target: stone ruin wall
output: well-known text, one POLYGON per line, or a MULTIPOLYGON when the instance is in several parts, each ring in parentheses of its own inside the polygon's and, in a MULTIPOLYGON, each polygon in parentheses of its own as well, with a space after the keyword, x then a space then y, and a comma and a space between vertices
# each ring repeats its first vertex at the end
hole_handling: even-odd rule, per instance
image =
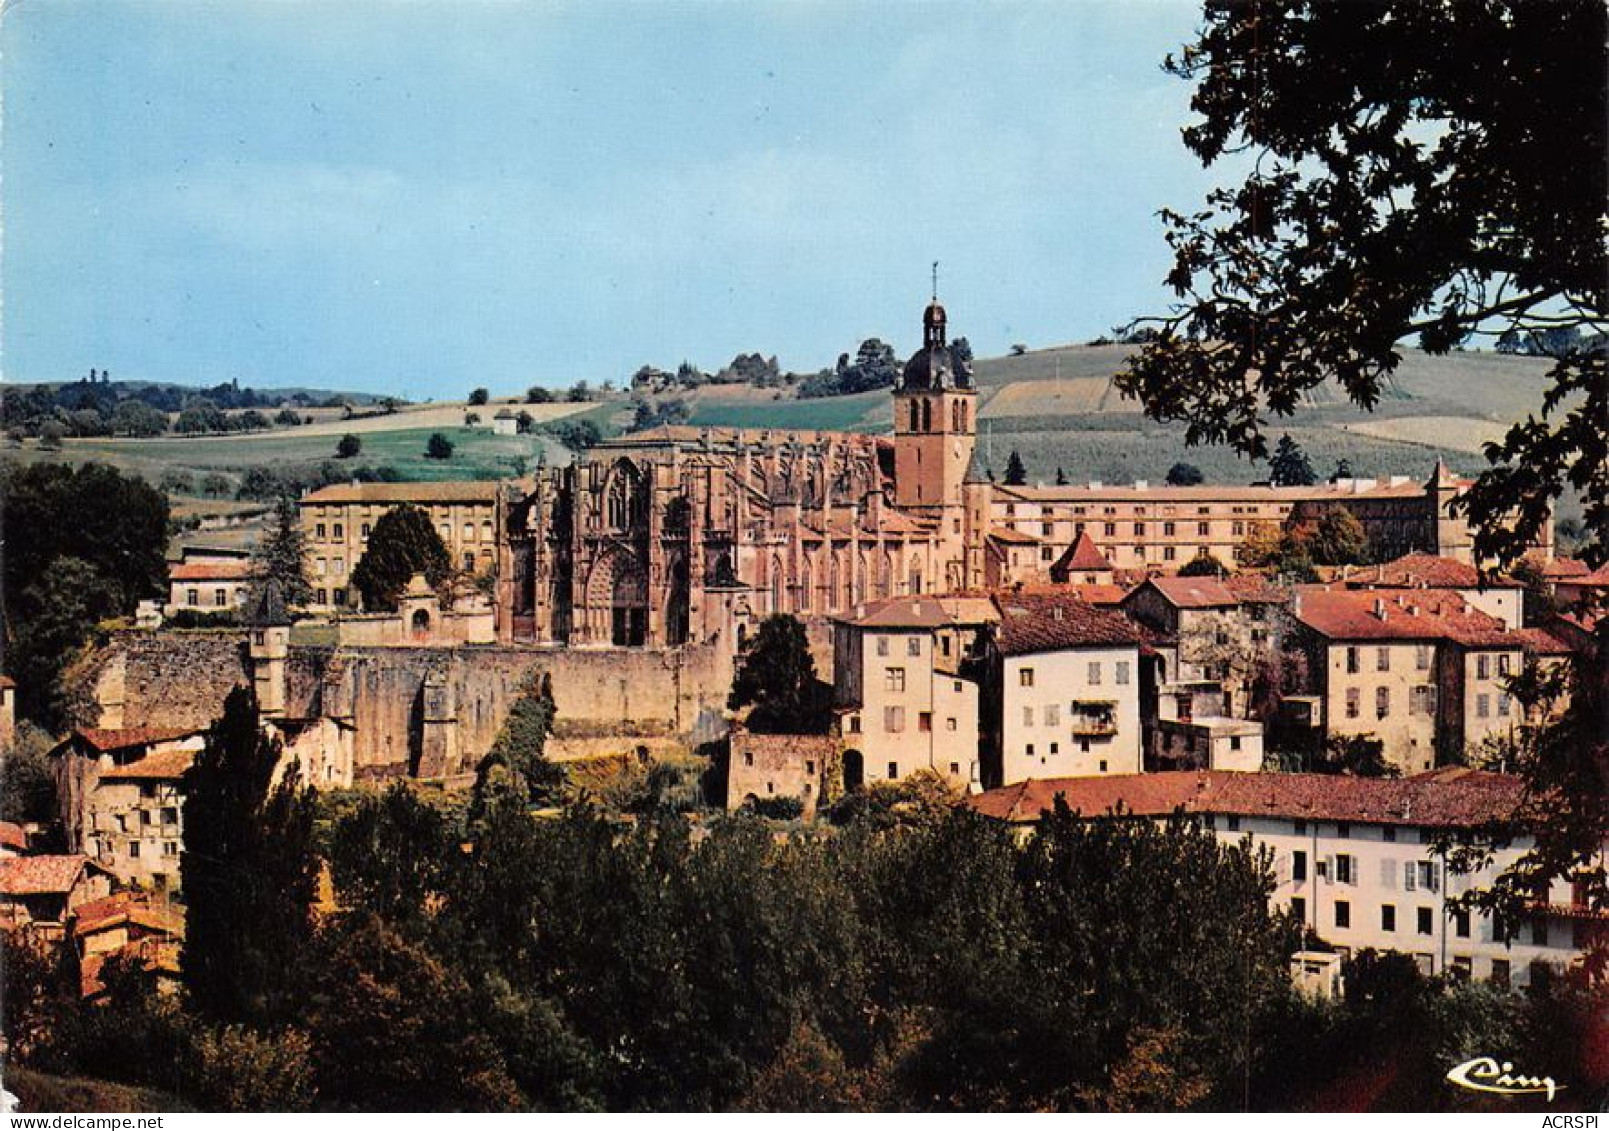
MULTIPOLYGON (((512 704, 533 676, 551 675, 558 716, 549 752, 559 758, 632 751, 644 746, 652 753, 690 749, 725 734, 725 702, 732 678, 732 662, 714 645, 695 645, 673 650, 577 649, 491 646, 428 648, 292 646, 286 667, 288 716, 330 716, 353 727, 353 766, 358 781, 400 776, 414 767, 429 777, 467 773, 492 744, 512 704)), ((119 632, 85 675, 99 710, 89 726, 206 726, 216 717, 230 688, 250 680, 244 633, 119 632)))

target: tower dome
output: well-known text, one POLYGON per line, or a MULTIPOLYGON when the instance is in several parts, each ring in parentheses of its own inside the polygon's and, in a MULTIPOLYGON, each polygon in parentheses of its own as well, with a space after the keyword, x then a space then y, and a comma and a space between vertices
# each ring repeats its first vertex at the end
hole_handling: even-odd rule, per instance
POLYGON ((923 316, 924 346, 906 362, 899 387, 904 390, 918 390, 951 388, 970 389, 972 377, 969 365, 948 346, 946 337, 947 319, 944 307, 935 297, 926 308, 923 316))

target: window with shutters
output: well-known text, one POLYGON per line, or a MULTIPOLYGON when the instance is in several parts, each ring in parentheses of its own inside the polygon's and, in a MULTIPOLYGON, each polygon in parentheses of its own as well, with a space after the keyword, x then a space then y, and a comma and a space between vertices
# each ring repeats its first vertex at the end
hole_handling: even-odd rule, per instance
POLYGON ((878 636, 876 639, 876 655, 880 657, 887 657, 890 653, 889 637, 885 636, 878 636))
POLYGON ((1019 686, 1029 688, 1034 687, 1034 669, 1030 668, 1022 668, 1019 672, 1019 686))
POLYGON ((1307 853, 1301 850, 1297 850, 1292 852, 1292 880, 1299 883, 1307 881, 1307 853))
POLYGON ((1360 666, 1359 649, 1355 646, 1347 646, 1345 653, 1345 669, 1348 674, 1357 674, 1360 670, 1360 666))
POLYGON ((1044 725, 1048 727, 1054 727, 1059 725, 1059 704, 1051 704, 1044 707, 1044 725))
POLYGON ((1348 688, 1346 692, 1345 709, 1346 718, 1354 719, 1359 717, 1360 711, 1361 691, 1357 688, 1348 688))
POLYGON ((1102 681, 1101 668, 1101 663, 1097 661, 1088 663, 1088 683, 1092 686, 1096 686, 1100 685, 1102 681))
POLYGON ((1023 718, 1023 724, 1026 728, 1034 726, 1035 715, 1034 708, 1030 706, 1026 706, 1022 708, 1023 718))
POLYGON ((1334 911, 1335 927, 1342 929, 1350 928, 1350 904, 1345 901, 1337 901, 1334 905, 1334 911))
POLYGON ((922 655, 921 637, 914 635, 907 638, 907 655, 913 657, 918 657, 922 655))
POLYGON ((1390 713, 1390 690, 1386 687, 1380 687, 1376 689, 1375 702, 1375 708, 1377 719, 1385 719, 1390 713))
POLYGON ((1423 671, 1429 670, 1430 666, 1431 652, 1430 646, 1425 644, 1417 644, 1415 651, 1415 662, 1416 670, 1423 671))
POLYGON ((903 692, 905 688, 905 669, 901 667, 887 667, 885 671, 885 681, 884 686, 886 692, 903 692))
POLYGON ((903 731, 905 714, 903 707, 896 706, 884 707, 884 731, 890 733, 898 733, 903 731))
POLYGON ((1483 654, 1477 656, 1476 666, 1478 679, 1484 680, 1490 678, 1490 656, 1483 654))
POLYGON ((1126 661, 1118 661, 1116 664, 1116 683, 1121 686, 1127 686, 1130 682, 1130 664, 1126 661))
POLYGON ((1379 672, 1388 672, 1390 669, 1390 647, 1379 647, 1377 650, 1377 657, 1376 670, 1379 672))
POLYGON ((1349 885, 1356 884, 1356 858, 1347 854, 1338 854, 1335 858, 1335 882, 1349 885))

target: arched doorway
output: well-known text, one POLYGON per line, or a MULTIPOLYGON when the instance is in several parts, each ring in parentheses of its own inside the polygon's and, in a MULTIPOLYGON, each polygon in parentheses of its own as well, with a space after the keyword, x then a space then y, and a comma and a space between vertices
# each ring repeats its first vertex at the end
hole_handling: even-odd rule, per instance
POLYGON ((843 782, 843 787, 846 792, 858 791, 864 785, 864 758, 860 751, 852 749, 844 752, 842 760, 843 782))
POLYGON ((678 556, 671 564, 669 572, 670 582, 665 612, 666 645, 677 646, 686 643, 690 636, 690 582, 688 561, 685 556, 678 556))
POLYGON ((430 617, 428 611, 422 608, 414 611, 411 620, 411 633, 416 640, 428 638, 430 631, 430 617))
POLYGON ((590 623, 594 626, 595 638, 607 631, 610 642, 616 646, 639 647, 646 643, 648 610, 646 576, 640 563, 629 552, 617 547, 600 558, 590 573, 586 592, 590 623))

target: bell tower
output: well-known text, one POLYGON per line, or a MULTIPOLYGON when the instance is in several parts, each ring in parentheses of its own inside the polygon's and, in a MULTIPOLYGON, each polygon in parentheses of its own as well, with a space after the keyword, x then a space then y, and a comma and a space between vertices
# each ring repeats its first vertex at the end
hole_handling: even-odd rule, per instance
POLYGON ((923 316, 923 346, 906 364, 894 394, 895 466, 895 501, 900 507, 920 509, 961 508, 962 488, 975 443, 977 396, 969 363, 947 345, 947 316, 935 293, 923 316))

